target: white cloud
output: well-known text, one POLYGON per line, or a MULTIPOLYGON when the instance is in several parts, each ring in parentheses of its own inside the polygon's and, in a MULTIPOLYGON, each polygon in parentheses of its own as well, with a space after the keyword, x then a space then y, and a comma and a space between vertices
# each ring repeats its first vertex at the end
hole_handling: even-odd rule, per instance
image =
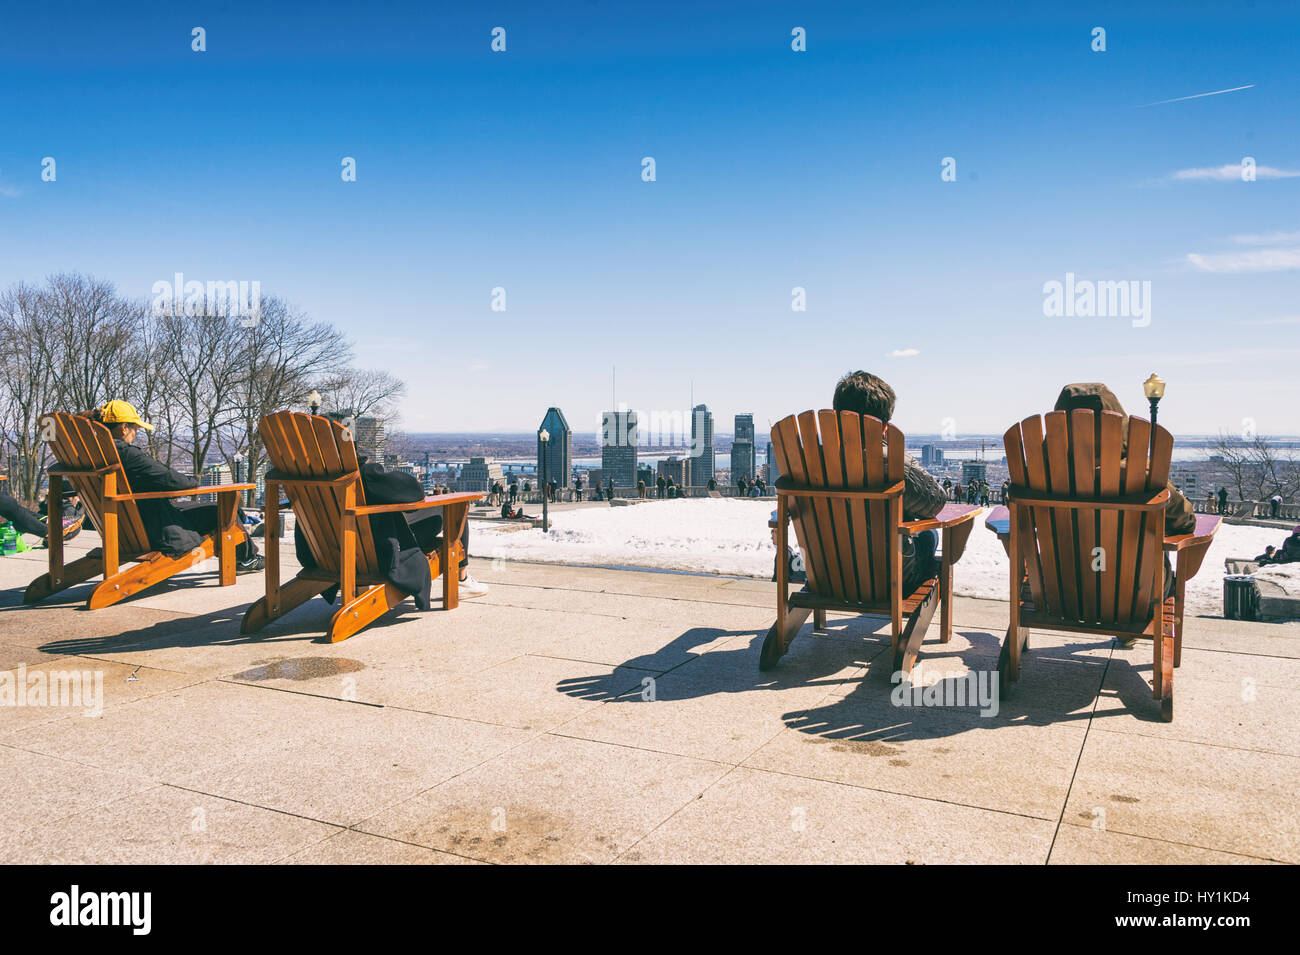
POLYGON ((919 350, 912 348, 908 348, 904 349, 895 349, 889 353, 889 357, 913 357, 920 354, 919 350))
POLYGON ((1270 248, 1239 252, 1232 252, 1203 255, 1198 253, 1188 253, 1187 260, 1199 270, 1214 273, 1268 272, 1300 269, 1300 247, 1295 248, 1270 248))
MULTIPOLYGON (((1242 181, 1242 167, 1240 163, 1231 163, 1216 167, 1201 167, 1178 170, 1169 175, 1168 179, 1174 181, 1242 181)), ((1300 177, 1300 171, 1284 170, 1269 166, 1257 165, 1254 171, 1256 179, 1279 179, 1300 177)))

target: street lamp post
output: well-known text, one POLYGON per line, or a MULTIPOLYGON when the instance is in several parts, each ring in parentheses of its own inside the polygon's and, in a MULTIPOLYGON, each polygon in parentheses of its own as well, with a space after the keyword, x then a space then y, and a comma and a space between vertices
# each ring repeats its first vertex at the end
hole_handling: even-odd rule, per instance
POLYGON ((1151 414, 1151 426, 1149 456, 1154 447, 1159 402, 1164 395, 1166 382, 1153 372, 1143 383, 1143 390, 1149 402, 1151 414))
POLYGON ((541 483, 543 510, 543 533, 549 533, 548 508, 549 484, 547 474, 547 453, 550 434, 546 429, 541 429, 538 436, 542 447, 541 462, 542 466, 541 477, 541 483))
POLYGON ((309 405, 310 410, 313 415, 317 415, 321 402, 321 395, 317 390, 313 389, 307 397, 307 401, 309 405))

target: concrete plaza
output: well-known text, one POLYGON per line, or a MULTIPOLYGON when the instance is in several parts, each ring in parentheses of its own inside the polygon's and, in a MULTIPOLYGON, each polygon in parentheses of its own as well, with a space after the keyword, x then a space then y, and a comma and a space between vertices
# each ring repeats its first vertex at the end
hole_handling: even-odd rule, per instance
MULTIPOLYGON (((758 671, 758 649, 774 615, 773 585, 757 580, 478 560, 473 570, 492 590, 451 613, 417 613, 410 603, 340 645, 319 642, 332 608, 318 598, 253 637, 239 635, 240 616, 263 589, 260 573, 217 588, 213 562, 121 604, 94 612, 81 609, 89 584, 24 608, 21 589, 43 569, 44 551, 0 559, 0 670, 51 686, 71 673, 102 674, 103 706, 0 705, 0 862, 213 863, 1153 863, 1300 862, 1300 732, 1300 622, 1262 624, 1189 617, 1172 724, 1162 723, 1150 692, 1151 645, 1037 632, 1020 681, 992 718, 971 707, 897 707, 890 702, 887 620, 832 615, 824 633, 806 627, 775 671, 758 671)), ((952 643, 939 645, 937 618, 922 654, 923 667, 946 681, 994 668, 1009 608, 1001 601, 957 598, 952 643)), ((73 558, 98 540, 90 531, 68 546, 73 558)), ((284 548, 285 577, 297 568, 284 548)))

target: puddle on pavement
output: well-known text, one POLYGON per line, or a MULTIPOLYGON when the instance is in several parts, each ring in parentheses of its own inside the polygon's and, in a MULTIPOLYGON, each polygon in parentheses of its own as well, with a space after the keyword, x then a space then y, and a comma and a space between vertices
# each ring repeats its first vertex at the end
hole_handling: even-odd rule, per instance
POLYGON ((259 681, 280 680, 306 681, 354 672, 364 669, 365 665, 359 661, 346 658, 316 657, 302 657, 277 661, 250 669, 234 675, 231 679, 255 682, 259 681))

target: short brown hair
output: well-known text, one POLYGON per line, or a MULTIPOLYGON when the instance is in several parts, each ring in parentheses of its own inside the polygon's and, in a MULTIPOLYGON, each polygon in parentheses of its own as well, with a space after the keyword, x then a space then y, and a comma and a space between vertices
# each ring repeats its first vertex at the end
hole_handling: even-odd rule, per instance
POLYGON ((883 422, 888 422, 892 416, 896 400, 895 392, 882 378, 860 370, 844 374, 835 387, 833 405, 835 411, 850 411, 879 418, 883 422))

